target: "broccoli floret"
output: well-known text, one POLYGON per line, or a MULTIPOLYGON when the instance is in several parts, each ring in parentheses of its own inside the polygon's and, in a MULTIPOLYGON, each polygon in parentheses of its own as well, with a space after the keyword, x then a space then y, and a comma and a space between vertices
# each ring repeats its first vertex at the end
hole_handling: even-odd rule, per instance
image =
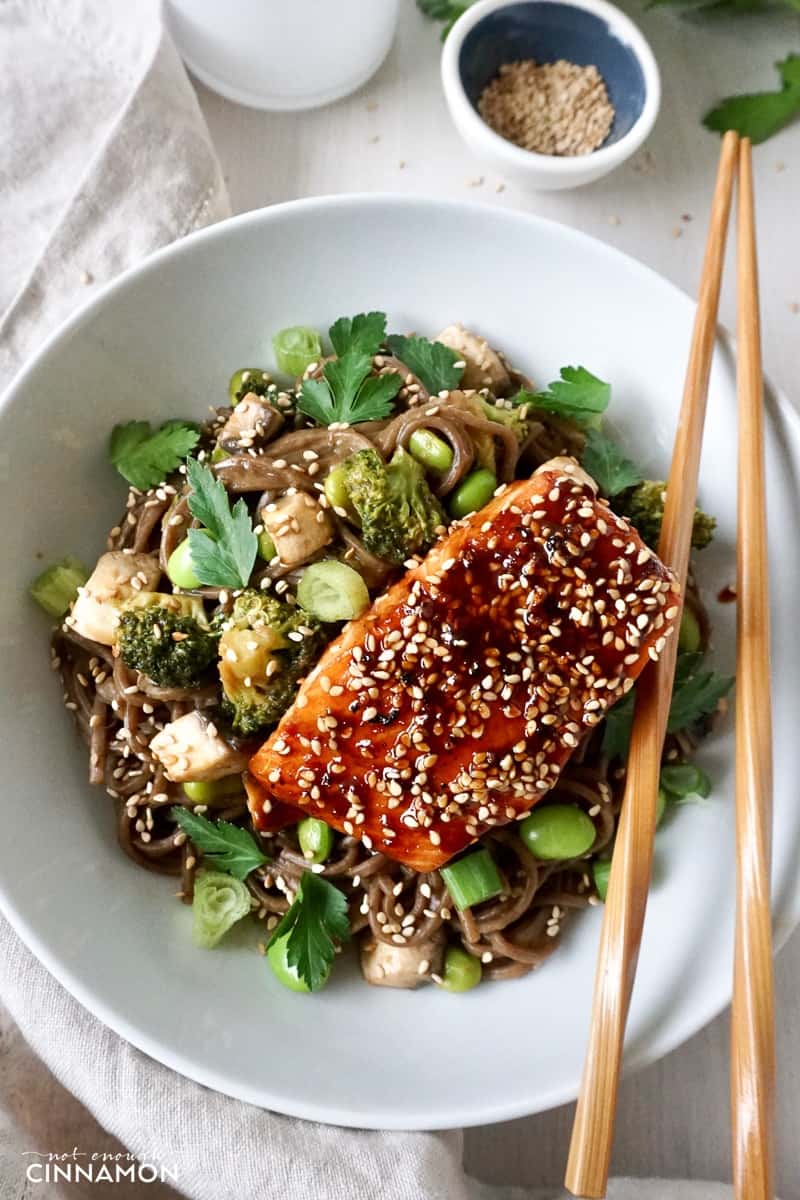
POLYGON ((317 622, 303 610, 283 600, 252 589, 246 589, 235 600, 232 613, 225 622, 219 645, 219 670, 224 693, 222 711, 235 733, 247 738, 276 723, 293 701, 300 678, 306 673, 318 654, 321 638, 317 622))
POLYGON ((529 410, 525 407, 507 407, 503 404, 481 398, 481 403, 484 414, 488 419, 504 425, 512 430, 520 443, 524 441, 530 430, 530 426, 527 414, 529 410))
POLYGON ((143 608, 132 608, 122 612, 117 633, 117 648, 124 664, 129 668, 140 672, 161 687, 189 688, 198 685, 216 658, 217 650, 217 637, 213 630, 204 627, 193 617, 172 609, 157 602, 143 608))
POLYGON ((358 451, 343 461, 343 480, 350 502, 360 521, 364 543, 369 551, 399 566, 413 553, 426 550, 435 539, 437 529, 448 523, 440 504, 428 486, 422 466, 408 453, 400 447, 387 466, 376 451, 372 449, 358 451))
MULTIPOLYGON (((646 480, 627 490, 614 499, 614 510, 628 519, 646 543, 654 549, 657 548, 663 517, 666 482, 657 480, 646 480)), ((701 550, 711 542, 716 524, 716 519, 696 507, 694 515, 691 546, 701 550)))

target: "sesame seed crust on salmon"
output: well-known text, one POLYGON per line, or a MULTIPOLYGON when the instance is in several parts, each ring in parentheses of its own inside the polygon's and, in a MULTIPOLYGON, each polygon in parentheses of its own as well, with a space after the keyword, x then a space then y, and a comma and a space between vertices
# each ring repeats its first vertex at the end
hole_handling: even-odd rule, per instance
POLYGON ((625 520, 615 515, 575 460, 560 457, 540 466, 530 479, 506 485, 482 510, 456 523, 428 553, 329 645, 279 724, 250 762, 249 770, 261 786, 248 789, 254 826, 267 831, 271 806, 277 802, 318 818, 420 872, 435 870, 491 828, 520 818, 556 784, 560 771, 583 739, 629 689, 648 662, 657 659, 680 619, 680 593, 676 579, 625 520))

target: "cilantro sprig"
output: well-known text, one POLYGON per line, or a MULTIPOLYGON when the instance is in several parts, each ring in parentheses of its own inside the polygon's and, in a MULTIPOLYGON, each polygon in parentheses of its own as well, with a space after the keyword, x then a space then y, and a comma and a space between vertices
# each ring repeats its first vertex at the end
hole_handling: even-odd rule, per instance
POLYGON ((642 481, 643 476, 634 463, 626 457, 614 441, 605 435, 602 431, 590 428, 586 433, 586 442, 581 461, 584 468, 595 480, 603 493, 608 497, 613 497, 642 481))
POLYGON ((219 587, 240 588, 246 587, 256 559, 258 543, 246 504, 241 498, 231 507, 225 487, 213 474, 211 470, 193 458, 187 462, 187 477, 192 489, 188 502, 190 513, 203 524, 204 529, 190 529, 188 533, 190 552, 194 572, 202 584, 219 587))
POLYGON ((705 115, 703 122, 708 129, 722 133, 728 130, 735 130, 756 144, 763 142, 784 127, 800 113, 800 55, 791 54, 775 65, 780 77, 781 87, 779 91, 736 95, 725 98, 713 109, 705 115))
POLYGON ((392 400, 402 385, 402 378, 395 372, 374 376, 372 372, 372 358, 385 340, 386 316, 383 312, 371 312, 337 320, 328 332, 338 358, 325 363, 322 379, 307 379, 303 381, 297 409, 325 427, 335 422, 350 424, 386 418, 392 411, 392 400))
POLYGON ((600 420, 610 401, 612 387, 581 366, 566 366, 560 370, 560 379, 549 384, 546 389, 536 392, 522 390, 511 399, 515 407, 526 405, 568 419, 585 428, 599 428, 600 420))
POLYGON ((269 945, 287 934, 287 960, 312 992, 319 990, 325 983, 333 961, 337 942, 343 942, 349 939, 348 905, 344 894, 332 884, 308 870, 302 876, 295 900, 274 930, 269 945))
MULTIPOLYGON (((703 655, 699 653, 683 653, 678 656, 667 728, 668 732, 675 732, 688 727, 715 711, 720 701, 730 690, 734 682, 733 677, 719 674, 704 665, 703 655)), ((628 752, 635 705, 635 689, 632 690, 610 710, 605 722, 602 748, 606 757, 626 759, 628 752)))
POLYGON ((442 390, 451 390, 458 387, 464 368, 455 365, 459 360, 459 355, 451 348, 441 343, 415 336, 390 335, 386 340, 391 351, 411 372, 419 378, 429 392, 435 394, 442 390))
POLYGON ((270 860, 261 852, 253 836, 246 830, 224 820, 213 821, 184 807, 175 807, 172 811, 178 824, 204 856, 217 870, 226 872, 243 881, 253 870, 270 860))
POLYGON ((379 311, 358 314, 351 318, 341 317, 329 328, 329 336, 335 352, 339 358, 352 351, 372 356, 378 352, 386 337, 386 313, 379 311))
POLYGON ((140 490, 147 490, 155 486, 175 470, 196 445, 200 436, 196 427, 180 420, 169 420, 154 431, 148 421, 133 421, 116 425, 111 432, 109 444, 109 456, 113 465, 127 481, 140 490))
POLYGON ((417 0, 417 6, 422 13, 431 19, 444 22, 440 40, 444 41, 458 18, 470 7, 474 0, 417 0))

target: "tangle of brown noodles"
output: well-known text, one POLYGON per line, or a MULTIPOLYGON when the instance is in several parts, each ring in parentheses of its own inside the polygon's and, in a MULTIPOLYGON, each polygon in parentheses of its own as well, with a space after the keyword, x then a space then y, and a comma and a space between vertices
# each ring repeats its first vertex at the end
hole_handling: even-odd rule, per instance
MULTIPOLYGON (((535 969, 556 949, 569 914, 596 901, 589 860, 609 845, 614 833, 625 772, 611 772, 601 749, 602 729, 591 734, 566 766, 549 799, 578 804, 593 820, 597 837, 590 853, 578 860, 546 863, 535 860, 510 826, 485 835, 504 882, 503 894, 470 910, 457 912, 438 872, 423 874, 365 848, 357 839, 337 834, 322 876, 337 882, 349 899, 352 932, 390 943, 403 932, 403 945, 455 942, 482 959, 486 978, 511 978, 535 969)), ((188 803, 181 786, 169 781, 148 747, 156 731, 190 710, 216 704, 217 686, 189 690, 161 688, 124 666, 109 647, 88 641, 64 626, 54 634, 51 661, 63 680, 64 699, 89 750, 89 781, 104 785, 116 804, 119 844, 138 866, 181 877, 179 896, 190 900, 199 854, 173 820, 172 805, 188 803)), ((411 386, 407 409, 391 419, 346 429, 298 428, 277 434, 254 452, 232 453, 214 467, 227 489, 262 503, 293 488, 319 494, 326 471, 356 450, 373 446, 387 459, 421 427, 432 429, 452 447, 453 463, 436 488, 444 496, 469 472, 476 458, 475 435, 492 438, 500 481, 526 474, 557 453, 581 451, 581 436, 567 423, 537 415, 522 447, 510 430, 455 403, 430 398, 424 388, 411 386)), ((124 518, 109 534, 108 548, 157 553, 162 570, 192 523, 182 479, 178 476, 145 494, 131 488, 124 518)), ((299 849, 294 827, 261 838, 271 862, 248 877, 255 915, 271 930, 288 907, 307 863, 299 849)), ((354 525, 337 515, 336 526, 341 553, 361 572, 371 590, 381 587, 397 569, 368 550, 354 525)), ((250 826, 245 796, 195 810, 250 826)), ((299 573, 270 562, 257 571, 252 585, 269 586, 282 577, 293 583, 299 573)), ((693 584, 688 599, 707 635, 707 621, 693 584)), ((194 593, 214 603, 220 599, 220 588, 200 588, 194 593)), ((210 443, 218 428, 218 419, 204 431, 210 443)), ((677 738, 672 753, 690 749, 677 738)))

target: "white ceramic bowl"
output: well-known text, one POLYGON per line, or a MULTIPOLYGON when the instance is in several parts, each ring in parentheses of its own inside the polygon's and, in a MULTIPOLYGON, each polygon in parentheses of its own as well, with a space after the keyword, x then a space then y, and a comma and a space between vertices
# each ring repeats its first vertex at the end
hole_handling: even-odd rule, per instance
POLYGON ((458 19, 445 41, 441 63, 442 83, 452 119, 465 142, 485 165, 520 186, 534 190, 555 190, 582 186, 602 178, 637 152, 651 131, 660 106, 660 76, 655 57, 640 30, 628 16, 606 0, 479 0, 458 19), (596 65, 604 79, 615 113, 614 124, 604 144, 590 154, 570 157, 538 154, 524 149, 497 134, 481 117, 476 106, 481 92, 504 63, 527 58, 546 63, 562 59, 582 65, 596 65))
POLYGON ((166 0, 165 19, 183 59, 194 75, 213 90, 234 101, 247 106, 273 111, 310 109, 335 101, 362 86, 381 65, 394 39, 400 0, 170 0, 166 0))
MULTIPOLYGON (((665 471, 674 429, 694 307, 684 294, 635 261, 570 229, 508 211, 418 199, 371 196, 311 200, 250 213, 183 240, 106 288, 42 348, 1 403, 0 542, 0 759, 3 764, 0 906, 37 955, 90 1010, 151 1056, 216 1089, 283 1112, 347 1125, 398 1128, 453 1127, 515 1117, 567 1101, 576 1094, 588 1024, 600 911, 577 916, 554 957, 536 975, 454 996, 431 987, 412 993, 367 987, 350 955, 343 955, 326 990, 312 997, 285 991, 255 951, 259 930, 245 923, 215 951, 197 951, 190 942, 191 913, 174 899, 175 884, 134 866, 117 847, 112 803, 102 790, 87 786, 87 753, 74 734, 48 661, 49 622, 27 597, 28 584, 44 563, 71 551, 91 563, 123 506, 126 488, 107 461, 107 431, 118 420, 202 416, 225 397, 230 371, 244 363, 271 363, 271 332, 300 321, 325 329, 336 316, 385 306, 392 329, 434 331, 457 318, 480 330, 543 384, 566 363, 581 363, 613 383, 611 427, 648 473, 665 471)), ((628 1029, 628 1067, 649 1063, 695 1031, 727 1002, 730 992, 734 886, 732 732, 730 718, 699 755, 715 786, 706 805, 681 809, 658 833, 654 884, 628 1029)), ((799 422, 770 401, 767 442, 770 535, 781 561, 773 579, 775 757, 774 891, 778 942, 785 938, 800 913, 796 701, 800 648, 795 615, 800 545, 795 533, 800 473, 799 422)), ((734 607, 714 601, 735 570, 735 377, 730 354, 720 347, 712 373, 700 499, 719 519, 719 536, 700 558, 700 580, 712 609, 717 666, 732 667, 734 607)))

